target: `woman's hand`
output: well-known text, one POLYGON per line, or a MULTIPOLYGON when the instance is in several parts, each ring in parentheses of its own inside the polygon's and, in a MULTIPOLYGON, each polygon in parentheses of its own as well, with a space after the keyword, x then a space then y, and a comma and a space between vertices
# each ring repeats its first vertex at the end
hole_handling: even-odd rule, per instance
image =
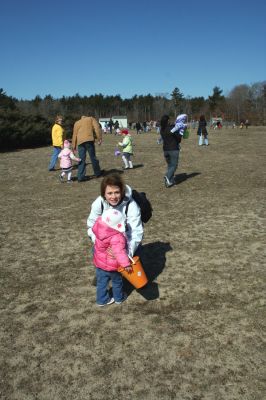
POLYGON ((123 268, 129 273, 131 273, 133 270, 132 266, 130 265, 123 268))

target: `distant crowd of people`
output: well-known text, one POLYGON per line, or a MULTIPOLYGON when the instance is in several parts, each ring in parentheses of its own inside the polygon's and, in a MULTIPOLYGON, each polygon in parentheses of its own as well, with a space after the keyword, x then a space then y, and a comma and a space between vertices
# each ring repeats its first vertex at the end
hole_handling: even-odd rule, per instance
MULTIPOLYGON (((137 134, 150 132, 150 131, 154 129, 159 133, 160 127, 160 122, 158 121, 154 121, 150 120, 152 121, 145 121, 141 123, 139 121, 132 123, 134 122, 129 122, 127 127, 131 130, 135 130, 137 134)), ((121 127, 118 120, 114 121, 110 118, 109 122, 105 121, 102 125, 101 123, 101 127, 103 131, 103 133, 108 134, 106 133, 114 134, 120 134, 123 127, 121 127)))

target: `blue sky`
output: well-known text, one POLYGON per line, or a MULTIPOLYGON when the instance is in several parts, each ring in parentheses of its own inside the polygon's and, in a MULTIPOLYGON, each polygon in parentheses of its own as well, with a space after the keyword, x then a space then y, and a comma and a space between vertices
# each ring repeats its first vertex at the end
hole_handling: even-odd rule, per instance
POLYGON ((32 99, 37 95, 43 97, 48 94, 56 98, 75 95, 87 96, 97 93, 108 95, 120 94, 122 98, 129 98, 136 94, 145 95, 149 93, 153 95, 170 93, 177 86, 185 97, 210 96, 214 86, 219 86, 225 95, 235 86, 241 84, 250 84, 266 80, 266 25, 265 21, 266 9, 266 0, 226 0, 219 2, 210 1, 142 0, 67 0, 2 0, 0 6, 1 23, 0 28, 0 46, 1 50, 0 71, 0 86, 8 95, 21 99, 32 99))

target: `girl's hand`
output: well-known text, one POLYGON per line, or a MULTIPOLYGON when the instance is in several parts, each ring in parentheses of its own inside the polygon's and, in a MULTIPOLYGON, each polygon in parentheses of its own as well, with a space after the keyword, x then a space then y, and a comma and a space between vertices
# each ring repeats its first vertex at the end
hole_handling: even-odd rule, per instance
POLYGON ((130 265, 123 268, 129 273, 131 273, 133 270, 132 266, 130 265))

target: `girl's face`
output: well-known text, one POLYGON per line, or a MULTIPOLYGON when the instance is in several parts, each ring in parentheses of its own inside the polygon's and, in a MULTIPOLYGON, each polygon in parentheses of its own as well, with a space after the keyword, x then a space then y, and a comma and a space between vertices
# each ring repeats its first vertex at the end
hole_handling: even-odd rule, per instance
POLYGON ((116 206, 121 200, 121 191, 119 187, 117 186, 111 186, 107 185, 105 192, 105 198, 108 203, 112 206, 116 206))

